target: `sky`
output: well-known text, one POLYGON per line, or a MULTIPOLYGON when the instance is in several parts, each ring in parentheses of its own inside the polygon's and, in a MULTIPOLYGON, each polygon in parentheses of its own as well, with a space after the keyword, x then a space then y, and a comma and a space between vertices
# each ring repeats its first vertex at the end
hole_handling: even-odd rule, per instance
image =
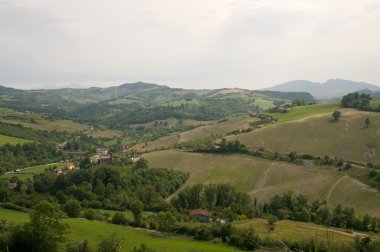
POLYGON ((4 0, 0 0, 0 85, 25 89, 40 88, 101 86, 102 87, 140 81, 184 88, 211 88, 234 87, 250 89, 259 89, 292 80, 302 79, 320 82, 333 78, 339 78, 380 84, 380 0, 158 0, 4 0))

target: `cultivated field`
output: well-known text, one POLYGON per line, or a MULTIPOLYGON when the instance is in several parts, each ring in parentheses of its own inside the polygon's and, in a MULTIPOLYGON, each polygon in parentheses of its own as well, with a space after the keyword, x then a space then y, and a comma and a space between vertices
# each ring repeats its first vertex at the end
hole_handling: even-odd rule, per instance
POLYGON ((352 161, 365 163, 369 162, 380 163, 380 145, 380 131, 378 125, 380 125, 380 113, 372 112, 365 112, 352 109, 341 109, 342 115, 338 122, 332 122, 331 113, 321 114, 285 123, 281 123, 268 126, 261 129, 235 136, 231 136, 230 139, 237 139, 249 148, 254 149, 262 147, 267 150, 287 154, 295 150, 299 154, 309 154, 322 157, 326 155, 352 161), (370 123, 369 128, 365 127, 365 123, 366 118, 370 118, 370 123))
POLYGON ((366 213, 380 217, 380 193, 373 189, 350 177, 346 173, 337 171, 335 167, 314 167, 309 165, 305 166, 298 165, 282 162, 266 160, 244 155, 234 155, 205 154, 171 150, 169 151, 161 151, 144 154, 143 157, 147 159, 152 167, 164 167, 190 173, 190 176, 184 187, 200 183, 228 183, 233 185, 239 190, 248 192, 261 203, 266 201, 275 195, 291 191, 297 194, 303 194, 312 200, 317 199, 327 200, 329 206, 334 207, 339 203, 346 206, 353 206, 359 212, 363 214, 366 213))
POLYGON ((92 131, 86 131, 86 134, 95 138, 102 138, 109 139, 121 136, 122 134, 122 132, 114 130, 96 130, 92 131))
MULTIPOLYGON (((76 219, 68 218, 63 221, 70 225, 70 232, 68 235, 68 242, 80 242, 84 240, 88 240, 90 247, 94 249, 99 241, 99 236, 105 236, 113 232, 115 232, 124 237, 123 246, 123 251, 129 251, 134 247, 144 244, 161 252, 178 251, 178 252, 201 251, 219 252, 236 251, 240 251, 239 249, 225 245, 208 242, 201 242, 195 241, 189 238, 169 238, 156 236, 145 231, 128 227, 100 222, 84 220, 85 219, 76 219)), ((18 222, 20 223, 25 222, 29 219, 27 214, 10 210, 0 208, 0 216, 10 221, 18 222)))

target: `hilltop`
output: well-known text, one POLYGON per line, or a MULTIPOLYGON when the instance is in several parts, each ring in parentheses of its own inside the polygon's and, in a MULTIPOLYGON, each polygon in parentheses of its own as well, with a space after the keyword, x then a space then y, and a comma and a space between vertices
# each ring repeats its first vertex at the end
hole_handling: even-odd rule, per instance
POLYGON ((323 83, 312 82, 305 80, 297 80, 288 82, 264 89, 265 90, 277 91, 286 92, 307 92, 311 94, 315 97, 319 99, 324 100, 342 97, 344 95, 348 93, 354 92, 367 89, 373 91, 380 91, 380 86, 363 82, 357 82, 348 80, 336 79, 330 79, 323 83))

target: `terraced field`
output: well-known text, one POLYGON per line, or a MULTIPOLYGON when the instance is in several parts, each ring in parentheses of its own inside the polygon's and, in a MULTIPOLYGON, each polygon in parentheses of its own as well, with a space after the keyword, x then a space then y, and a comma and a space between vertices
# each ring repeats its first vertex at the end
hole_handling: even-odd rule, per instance
POLYGON ((333 207, 340 203, 346 206, 353 206, 359 212, 363 214, 366 213, 380 217, 380 193, 342 172, 337 171, 334 167, 314 167, 309 165, 305 166, 297 165, 284 162, 275 162, 244 155, 228 155, 210 154, 192 153, 181 151, 170 150, 147 153, 143 155, 149 162, 152 167, 165 167, 190 173, 190 177, 183 187, 200 183, 228 183, 233 185, 239 190, 248 192, 257 199, 259 203, 263 203, 275 195, 290 191, 296 194, 303 194, 312 200, 317 199, 327 200, 328 204, 333 207))

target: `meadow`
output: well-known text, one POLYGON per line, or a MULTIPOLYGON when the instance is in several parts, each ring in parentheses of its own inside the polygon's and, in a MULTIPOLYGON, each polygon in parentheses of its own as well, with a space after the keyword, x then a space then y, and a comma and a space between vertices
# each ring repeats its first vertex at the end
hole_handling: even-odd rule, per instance
POLYGON ((380 240, 380 236, 371 234, 363 233, 354 233, 345 231, 340 229, 330 228, 325 227, 317 224, 286 220, 282 220, 275 223, 275 230, 271 231, 268 230, 268 224, 266 220, 262 219, 254 219, 250 220, 246 220, 237 222, 233 225, 238 228, 243 228, 252 227, 259 233, 262 238, 268 237, 282 240, 295 241, 299 242, 317 238, 317 240, 322 241, 326 243, 339 243, 352 242, 354 237, 357 235, 364 236, 371 236, 371 238, 376 240, 380 240))
POLYGON ((380 107, 380 99, 374 99, 370 101, 370 103, 371 107, 375 109, 380 107))
POLYGON ((279 123, 282 123, 295 120, 300 119, 314 115, 325 113, 332 112, 336 110, 339 110, 341 107, 339 103, 321 103, 323 104, 318 104, 299 106, 293 107, 290 112, 284 113, 264 113, 267 115, 277 118, 279 123))
POLYGON ((33 142, 30 140, 28 140, 20 138, 14 137, 3 135, 0 134, 0 146, 4 145, 8 143, 13 145, 18 144, 22 144, 30 142, 33 142))
POLYGON ((22 171, 19 173, 9 173, 0 175, 0 180, 8 179, 14 177, 16 177, 22 180, 24 180, 28 178, 32 178, 34 174, 44 173, 47 168, 52 167, 63 168, 67 165, 66 164, 65 162, 61 162, 59 163, 55 163, 37 166, 20 169, 22 171))
MULTIPOLYGON (((347 173, 340 171, 333 167, 302 165, 298 165, 285 162, 274 161, 262 159, 246 155, 234 154, 207 154, 186 152, 173 150, 147 153, 142 156, 149 161, 150 166, 155 167, 165 167, 171 169, 180 170, 190 174, 189 178, 185 183, 183 187, 200 183, 228 183, 236 187, 238 190, 247 192, 261 204, 276 195, 291 191, 297 194, 304 194, 311 200, 317 199, 326 200, 329 207, 335 207, 338 203, 347 206, 352 206, 361 214, 367 213, 371 215, 380 217, 380 196, 379 192, 365 185, 352 177, 347 173)), ((353 167, 352 170, 361 169, 353 167)))
MULTIPOLYGON (((221 252, 236 251, 240 251, 239 249, 225 245, 209 242, 203 242, 195 241, 190 238, 179 237, 173 238, 161 237, 140 229, 136 229, 129 227, 82 219, 65 218, 64 222, 70 225, 70 232, 67 237, 69 242, 80 242, 84 240, 88 240, 90 247, 95 248, 97 243, 99 242, 99 236, 105 236, 114 232, 120 235, 124 238, 122 251, 129 251, 134 247, 144 244, 161 252, 176 251, 180 252, 199 251, 221 252)), ((0 217, 15 222, 21 223, 29 220, 28 214, 0 208, 0 217)))

